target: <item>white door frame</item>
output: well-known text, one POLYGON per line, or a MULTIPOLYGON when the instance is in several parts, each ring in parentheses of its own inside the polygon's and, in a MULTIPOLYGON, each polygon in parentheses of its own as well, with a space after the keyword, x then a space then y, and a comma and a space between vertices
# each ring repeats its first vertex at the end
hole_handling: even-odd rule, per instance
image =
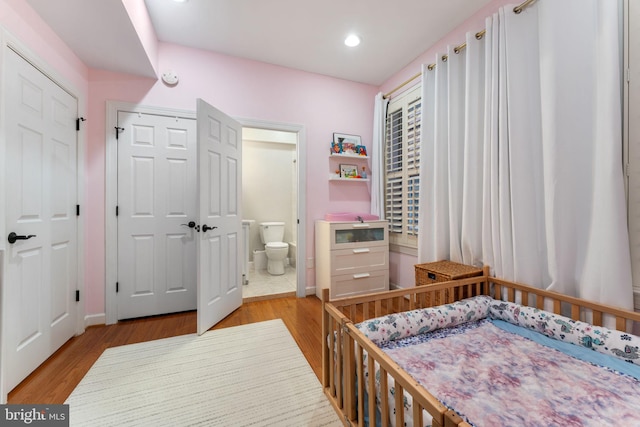
MULTIPOLYGON (((77 151, 77 175, 76 198, 77 202, 80 206, 80 215, 77 219, 77 288, 80 292, 80 303, 76 305, 75 335, 83 334, 85 327, 84 318, 85 314, 84 303, 86 297, 85 286, 85 270, 84 266, 85 258, 85 223, 84 218, 86 214, 85 184, 85 154, 86 122, 82 122, 76 135, 77 151)), ((6 70, 5 54, 8 48, 14 51, 74 98, 77 103, 78 117, 86 117, 86 100, 79 89, 65 78, 54 68, 0 25, 0 82, 4 82, 6 70)), ((6 217, 4 207, 0 211, 0 309, 1 315, 0 324, 3 329, 9 327, 8 323, 4 317, 6 312, 4 306, 10 302, 6 301, 4 285, 6 240, 6 217)), ((0 111, 0 171, 5 171, 6 155, 6 133, 4 117, 4 112, 7 108, 6 99, 2 96, 0 111)), ((0 172, 0 206, 6 206, 5 181, 4 172, 0 172)), ((4 389, 3 381, 0 381, 0 404, 6 403, 9 390, 4 389)), ((4 331, 0 331, 0 355, 5 353, 4 331)), ((4 371, 5 367, 3 363, 5 358, 0 356, 0 372, 4 371)))
POLYGON ((245 127, 297 133, 296 156, 297 188, 297 220, 296 245, 296 296, 300 298, 309 295, 315 294, 315 287, 306 287, 306 281, 306 182, 306 134, 305 127, 301 125, 242 118, 235 118, 245 127))
MULTIPOLYGON (((117 112, 124 110, 134 112, 190 118, 196 119, 195 111, 191 111, 147 106, 117 101, 107 101, 107 116, 105 130, 106 134, 105 203, 105 252, 105 300, 106 310, 104 323, 108 325, 117 323, 117 300, 115 292, 115 284, 117 280, 117 220, 115 214, 115 208, 117 204, 117 141, 115 135, 115 128, 117 124, 117 112)), ((304 126, 300 125, 234 117, 245 127, 249 127, 296 133, 298 137, 296 148, 297 182, 298 191, 297 206, 297 216, 298 216, 296 264, 297 297, 304 297, 315 293, 315 288, 306 286, 306 134, 304 126)), ((98 318, 95 323, 102 323, 98 318)))

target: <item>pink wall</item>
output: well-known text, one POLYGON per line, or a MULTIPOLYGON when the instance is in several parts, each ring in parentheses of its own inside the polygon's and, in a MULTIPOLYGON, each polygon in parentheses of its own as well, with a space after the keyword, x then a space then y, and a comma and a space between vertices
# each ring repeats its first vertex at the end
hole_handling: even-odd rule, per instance
MULTIPOLYGON (((152 58, 157 47, 157 71, 174 70, 181 77, 177 87, 168 87, 157 80, 97 70, 89 70, 37 15, 24 0, 0 0, 0 24, 7 29, 57 71, 64 79, 77 88, 82 99, 87 99, 87 112, 81 102, 80 111, 87 119, 85 170, 86 215, 85 219, 85 308, 87 315, 105 313, 105 235, 105 100, 114 100, 138 103, 142 105, 194 110, 196 98, 200 97, 232 116, 303 125, 306 131, 307 167, 306 173, 307 215, 307 258, 314 257, 314 221, 330 211, 369 211, 370 193, 367 186, 343 185, 328 182, 329 163, 328 148, 334 131, 362 135, 364 145, 370 145, 372 130, 373 99, 379 88, 366 85, 204 51, 160 43, 156 46, 146 41, 148 53, 152 58)), ((386 92, 421 69, 419 64, 432 62, 436 52, 441 52, 448 43, 462 43, 466 30, 475 32, 484 27, 484 19, 507 1, 495 0, 382 85, 380 90, 386 92)), ((391 254, 391 280, 402 286, 412 286, 414 257, 391 254)), ((315 284, 314 269, 307 269, 307 285, 315 284)))
MULTIPOLYGON (((88 219, 94 226, 87 231, 87 295, 86 306, 87 314, 104 313, 105 270, 104 237, 105 212, 104 199, 105 175, 105 100, 124 101, 149 106, 167 107, 186 110, 195 110, 196 98, 201 98, 234 117, 304 125, 306 133, 307 167, 306 173, 307 215, 307 258, 314 257, 314 221, 329 211, 351 210, 368 212, 370 208, 370 192, 366 186, 340 185, 328 182, 330 143, 333 131, 361 135, 365 144, 370 144, 372 129, 373 100, 377 91, 376 87, 209 52, 160 42, 158 52, 158 72, 170 69, 176 72, 180 80, 176 87, 168 87, 159 81, 92 69, 89 76, 89 135, 87 159, 87 184, 89 188, 88 219)), ((315 285, 315 273, 313 269, 307 269, 307 286, 315 285)))
MULTIPOLYGON (((448 45, 456 46, 464 42, 466 33, 470 32, 475 33, 485 28, 485 18, 498 11, 500 7, 509 4, 516 6, 513 2, 506 0, 495 0, 488 4, 454 30, 448 34, 400 71, 383 83, 380 89, 382 93, 387 93, 412 76, 421 71, 421 65, 435 63, 436 55, 445 53, 448 45)), ((415 283, 414 265, 418 262, 417 257, 393 252, 390 255, 390 282, 401 287, 413 287, 415 283)), ((402 90, 409 89, 413 85, 409 85, 402 90)), ((423 186, 428 184, 423 182, 423 186)))
POLYGON ((36 13, 24 0, 0 0, 0 24, 23 45, 45 62, 60 75, 56 77, 64 79, 64 83, 72 85, 80 93, 76 95, 86 98, 88 90, 87 82, 88 74, 88 68, 36 13))

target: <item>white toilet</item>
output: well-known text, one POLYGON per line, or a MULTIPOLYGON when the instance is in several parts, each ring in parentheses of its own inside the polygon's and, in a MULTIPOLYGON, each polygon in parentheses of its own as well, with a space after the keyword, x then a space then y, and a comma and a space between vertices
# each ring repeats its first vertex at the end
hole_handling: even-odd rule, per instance
POLYGON ((272 275, 280 275, 284 274, 284 261, 288 253, 288 244, 283 242, 285 223, 283 222, 264 222, 260 224, 260 236, 261 240, 265 245, 265 250, 267 258, 267 271, 272 275))

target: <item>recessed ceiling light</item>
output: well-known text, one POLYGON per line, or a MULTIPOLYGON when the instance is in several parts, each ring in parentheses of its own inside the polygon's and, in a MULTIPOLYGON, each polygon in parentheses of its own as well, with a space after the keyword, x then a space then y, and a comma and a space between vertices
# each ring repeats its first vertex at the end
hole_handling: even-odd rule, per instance
POLYGON ((360 37, 354 34, 349 34, 351 35, 348 35, 344 42, 346 46, 353 47, 357 46, 359 45, 361 41, 360 37))
POLYGON ((176 2, 181 3, 185 3, 189 0, 173 0, 176 2))

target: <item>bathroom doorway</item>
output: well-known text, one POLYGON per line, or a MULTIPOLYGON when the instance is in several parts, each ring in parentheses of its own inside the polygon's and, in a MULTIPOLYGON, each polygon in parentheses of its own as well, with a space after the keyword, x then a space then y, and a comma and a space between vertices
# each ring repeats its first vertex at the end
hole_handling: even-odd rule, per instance
POLYGON ((244 242, 246 246, 245 257, 243 296, 245 302, 298 294, 298 239, 299 197, 298 132, 270 128, 247 126, 243 127, 243 148, 242 201, 244 242), (276 222, 284 224, 283 245, 287 245, 286 254, 283 260, 274 260, 271 254, 267 255, 264 242, 261 238, 261 223, 276 222), (270 274, 267 268, 268 262, 282 262, 284 266, 284 274, 270 274))

